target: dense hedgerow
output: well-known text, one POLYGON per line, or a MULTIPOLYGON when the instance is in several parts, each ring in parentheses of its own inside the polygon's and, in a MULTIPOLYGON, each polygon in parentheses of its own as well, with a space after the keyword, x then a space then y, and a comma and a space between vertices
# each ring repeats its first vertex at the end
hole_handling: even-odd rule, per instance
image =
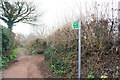
MULTIPOLYGON (((118 37, 114 32, 114 30, 113 28, 111 33, 110 28, 113 25, 108 25, 110 22, 109 23, 107 19, 102 18, 97 21, 95 19, 95 22, 93 17, 93 21, 90 21, 89 23, 86 21, 82 21, 81 38, 81 46, 82 52, 81 50, 82 56, 82 73, 81 71, 82 77, 91 77, 90 72, 91 70, 91 73, 94 71, 94 73, 96 72, 97 73, 93 75, 93 73, 92 76, 93 77, 100 77, 104 72, 104 70, 99 70, 99 67, 95 66, 94 67, 94 68, 92 71, 92 66, 95 65, 100 65, 96 62, 93 60, 98 58, 101 59, 104 57, 102 56, 114 54, 115 55, 120 54, 120 44, 117 43, 119 35, 118 37), (92 57, 92 60, 90 61, 95 62, 93 63, 86 62, 86 58, 87 60, 87 61, 91 59, 92 57), (90 70, 86 70, 84 70, 85 68, 90 70), (100 72, 98 74, 96 71, 100 72), (88 65, 86 68, 85 65, 88 65)), ((73 78, 73 77, 77 78, 78 66, 77 67, 78 59, 78 30, 73 30, 70 25, 72 24, 67 24, 62 27, 64 28, 59 29, 55 32, 49 36, 47 38, 48 42, 47 49, 44 54, 45 55, 45 59, 48 64, 49 62, 49 64, 53 71, 55 76, 62 77, 67 77, 73 78)), ((101 65, 104 66, 104 65, 105 64, 101 65)), ((103 62, 104 64, 104 61, 103 62)), ((111 76, 112 78, 112 75, 111 76)))
POLYGON ((0 35, 1 33, 0 39, 1 41, 0 42, 1 44, 0 45, 2 49, 1 48, 0 61, 0 70, 2 70, 7 66, 11 59, 12 60, 16 58, 16 55, 14 54, 12 54, 12 49, 11 46, 13 45, 12 42, 13 39, 12 38, 13 33, 8 29, 4 27, 1 25, 0 26, 0 35), (9 51, 10 49, 11 51, 9 51))
POLYGON ((5 56, 7 55, 7 51, 10 50, 11 46, 11 36, 12 32, 4 27, 2 26, 0 26, 2 30, 1 29, 2 34, 1 39, 2 37, 2 55, 5 56))
POLYGON ((30 54, 34 55, 35 54, 40 54, 45 52, 46 48, 46 43, 47 45, 46 41, 42 40, 44 39, 36 38, 31 38, 27 40, 27 41, 26 47, 28 47, 28 49, 30 53, 30 54), (30 42, 30 43, 29 44, 29 42, 30 42))

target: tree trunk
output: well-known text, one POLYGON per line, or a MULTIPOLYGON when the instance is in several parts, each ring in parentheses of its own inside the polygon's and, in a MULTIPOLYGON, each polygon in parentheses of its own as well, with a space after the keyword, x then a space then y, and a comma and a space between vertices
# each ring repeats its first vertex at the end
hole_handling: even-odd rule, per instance
POLYGON ((13 21, 9 21, 7 24, 9 29, 12 31, 13 27, 13 23, 14 25, 13 21))

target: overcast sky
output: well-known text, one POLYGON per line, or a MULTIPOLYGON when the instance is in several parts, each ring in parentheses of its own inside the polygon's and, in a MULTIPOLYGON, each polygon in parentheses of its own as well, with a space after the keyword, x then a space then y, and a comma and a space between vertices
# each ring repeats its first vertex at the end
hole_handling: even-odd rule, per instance
MULTIPOLYGON (((85 12, 85 8, 86 6, 88 8, 93 6, 91 4, 95 1, 96 1, 101 4, 101 3, 108 2, 109 2, 110 6, 112 4, 112 0, 28 0, 31 2, 34 2, 36 4, 38 11, 39 12, 43 11, 44 13, 42 17, 41 16, 41 20, 40 22, 46 25, 47 25, 46 30, 47 33, 48 31, 49 30, 53 28, 51 27, 57 27, 65 23, 66 22, 65 19, 69 21, 76 20, 78 17, 80 13, 80 8, 82 8, 82 12, 84 13, 85 12)), ((27 35, 31 33, 29 32, 32 32, 32 26, 28 25, 29 24, 18 23, 18 25, 17 23, 15 27, 14 25, 13 32, 18 33, 22 33, 27 35)), ((114 0, 113 0, 114 2, 114 8, 117 8, 118 5, 115 4, 119 2, 117 1, 120 1, 120 0, 114 0)), ((1 24, 5 25, 4 23, 0 21, 1 23, 1 24)))

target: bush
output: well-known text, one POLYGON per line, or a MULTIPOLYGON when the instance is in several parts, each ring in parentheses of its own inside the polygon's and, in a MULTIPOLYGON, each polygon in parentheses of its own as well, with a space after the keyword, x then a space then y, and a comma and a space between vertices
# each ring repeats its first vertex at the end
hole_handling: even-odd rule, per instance
POLYGON ((0 39, 2 41, 0 41, 2 45, 1 46, 2 50, 1 48, 2 52, 2 54, 0 54, 0 69, 4 69, 8 64, 10 61, 11 60, 15 59, 16 57, 16 55, 14 54, 12 54, 12 49, 13 43, 12 42, 14 42, 13 37, 13 33, 8 29, 4 27, 1 25, 0 26, 0 30, 1 28, 0 33, 1 34, 0 39), (12 41, 12 40, 13 40, 13 41, 12 41))
POLYGON ((4 28, 6 27, 1 26, 0 27, 2 30, 1 29, 2 35, 2 55, 5 56, 7 55, 7 53, 11 48, 11 38, 12 32, 8 29, 4 28))
MULTIPOLYGON (((48 40, 47 50, 46 50, 44 55, 45 57, 46 62, 48 62, 52 68, 53 70, 55 74, 56 75, 60 77, 66 77, 68 78, 70 76, 77 77, 77 72, 78 68, 77 64, 78 60, 78 30, 74 30, 68 25, 72 25, 71 24, 67 24, 62 27, 62 28, 55 31, 55 32, 48 36, 46 40, 48 40), (59 71, 61 71, 61 70, 66 72, 65 76, 63 72, 62 76, 59 71), (63 70, 60 68, 64 67, 65 69, 63 70), (53 69, 53 64, 56 67, 53 69), (71 76, 70 72, 74 73, 71 76)), ((88 58, 91 57, 95 55, 102 59, 102 56, 114 53, 120 53, 119 48, 120 50, 120 44, 118 47, 118 43, 116 46, 116 43, 117 39, 115 34, 114 33, 114 28, 111 34, 109 29, 112 26, 108 25, 108 20, 103 18, 99 19, 98 21, 94 21, 94 19, 93 17, 93 21, 89 21, 89 23, 86 21, 82 21, 81 36, 81 42, 82 62, 85 63, 86 63, 86 59, 90 59, 88 58)), ((87 72, 84 72, 85 77, 93 78, 94 75, 91 76, 90 74, 88 77, 87 72)))
POLYGON ((12 60, 16 59, 18 57, 14 54, 11 54, 5 57, 4 56, 2 57, 0 57, 0 61, 1 59, 2 58, 2 60, 0 64, 0 70, 4 70, 7 65, 8 67, 9 62, 12 60))
MULTIPOLYGON (((37 38, 33 40, 32 41, 32 42, 30 46, 29 45, 28 49, 30 52, 30 53, 34 55, 35 54, 40 54, 45 52, 47 43, 45 43, 47 42, 42 39, 37 38)), ((29 40, 28 39, 28 41, 29 41, 29 40)))
POLYGON ((77 67, 75 69, 74 67, 78 65, 76 64, 78 63, 74 61, 77 59, 75 59, 77 55, 74 51, 68 48, 66 50, 66 46, 64 49, 64 47, 57 44, 57 45, 53 47, 49 46, 50 44, 50 42, 48 42, 47 48, 45 52, 44 53, 46 63, 47 61, 53 71, 55 76, 57 76, 61 78, 65 78, 71 76, 75 77, 75 74, 77 77, 76 73, 77 75, 77 67), (73 73, 73 67, 74 69, 75 70, 73 73), (71 73, 73 74, 70 74, 71 73))

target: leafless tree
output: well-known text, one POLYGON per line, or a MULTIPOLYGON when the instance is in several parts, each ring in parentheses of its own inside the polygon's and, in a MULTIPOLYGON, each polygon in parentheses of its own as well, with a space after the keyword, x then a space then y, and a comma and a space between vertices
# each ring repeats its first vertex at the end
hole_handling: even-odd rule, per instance
POLYGON ((8 26, 9 29, 12 30, 14 24, 22 21, 22 22, 30 24, 33 24, 34 21, 36 21, 38 16, 35 11, 36 10, 35 5, 34 5, 31 3, 29 3, 24 1, 18 2, 20 1, 12 2, 0 0, 0 19, 4 21, 8 26))

